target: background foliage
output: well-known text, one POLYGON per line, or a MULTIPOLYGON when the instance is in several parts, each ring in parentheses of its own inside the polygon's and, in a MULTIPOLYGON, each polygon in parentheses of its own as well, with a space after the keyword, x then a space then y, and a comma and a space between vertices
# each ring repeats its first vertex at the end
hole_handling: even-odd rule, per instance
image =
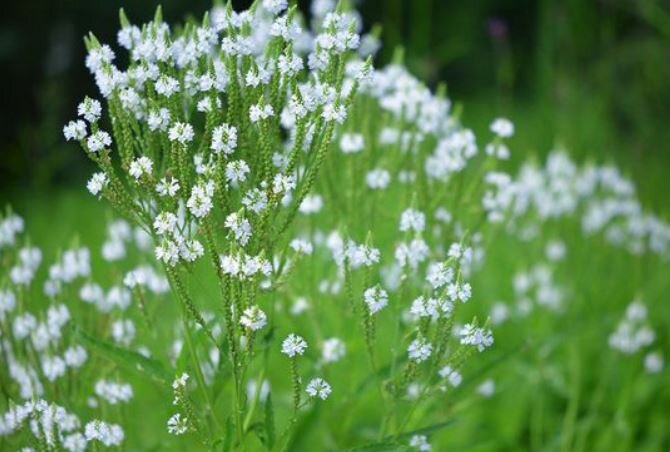
MULTIPOLYGON (((432 85, 445 80, 453 100, 464 103, 464 121, 478 132, 484 129, 491 117, 502 113, 517 122, 517 135, 512 143, 518 156, 531 152, 544 153, 556 145, 565 145, 574 154, 618 159, 636 178, 643 200, 659 209, 665 201, 657 192, 666 187, 664 171, 670 156, 666 148, 670 133, 665 125, 670 118, 666 104, 670 96, 670 4, 660 0, 485 0, 467 3, 441 0, 362 0, 359 5, 366 27, 381 25, 384 47, 376 64, 390 61, 397 46, 404 46, 404 60, 418 76, 432 85)), ((63 143, 61 128, 85 94, 96 91, 83 66, 84 48, 82 36, 91 29, 105 42, 115 41, 118 9, 123 5, 131 18, 149 19, 157 2, 63 0, 59 2, 32 0, 4 4, 0 28, 0 58, 3 92, 2 127, 0 131, 0 188, 6 193, 28 188, 35 194, 53 187, 79 186, 90 169, 87 161, 63 143)), ((162 2, 167 21, 181 20, 188 14, 206 10, 210 3, 206 0, 166 0, 162 2)), ((248 7, 249 1, 233 1, 236 8, 248 7)), ((303 11, 308 2, 300 1, 303 11)))

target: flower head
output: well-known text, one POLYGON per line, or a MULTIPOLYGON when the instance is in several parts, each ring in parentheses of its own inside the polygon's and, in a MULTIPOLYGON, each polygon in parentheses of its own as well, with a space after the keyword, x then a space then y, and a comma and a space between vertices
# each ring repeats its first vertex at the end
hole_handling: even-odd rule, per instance
POLYGON ((331 385, 321 378, 313 378, 308 384, 306 390, 307 394, 311 397, 317 397, 323 400, 326 400, 332 392, 331 385))
POLYGON ((364 301, 368 307, 370 314, 374 314, 378 312, 384 308, 388 303, 388 295, 386 291, 378 286, 366 289, 364 293, 364 301))
POLYGON ((244 327, 250 330, 255 331, 259 330, 265 326, 267 322, 267 316, 261 309, 256 306, 251 306, 246 308, 240 318, 240 324, 244 327))
POLYGON ((301 337, 294 334, 290 334, 282 343, 282 347, 281 351, 289 357, 293 357, 297 355, 303 355, 308 346, 305 340, 301 337))

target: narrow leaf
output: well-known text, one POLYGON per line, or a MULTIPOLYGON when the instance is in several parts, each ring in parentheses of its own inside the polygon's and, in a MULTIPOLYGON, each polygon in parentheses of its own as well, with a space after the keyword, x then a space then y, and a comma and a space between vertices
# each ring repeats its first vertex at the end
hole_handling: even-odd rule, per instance
POLYGON ((99 339, 85 332, 76 326, 73 333, 81 342, 97 350, 98 352, 118 365, 133 371, 150 376, 154 379, 165 383, 169 383, 172 377, 166 370, 160 362, 146 357, 136 352, 121 348, 110 342, 99 339))

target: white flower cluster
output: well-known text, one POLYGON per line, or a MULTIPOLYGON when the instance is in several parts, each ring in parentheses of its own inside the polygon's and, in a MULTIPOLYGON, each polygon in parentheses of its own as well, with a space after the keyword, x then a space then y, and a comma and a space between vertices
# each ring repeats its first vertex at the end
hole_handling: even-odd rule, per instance
POLYGON ((478 327, 474 324, 467 324, 462 327, 458 333, 460 337, 460 343, 464 345, 468 345, 476 347, 478 351, 482 352, 487 348, 493 345, 493 338, 491 330, 484 328, 478 327))
POLYGON ((267 260, 260 256, 251 256, 241 253, 237 255, 220 255, 220 264, 221 272, 225 275, 236 278, 240 280, 246 280, 260 275, 265 276, 269 276, 272 272, 272 264, 267 260))
POLYGON ((388 295, 386 291, 378 286, 366 289, 364 293, 364 301, 368 308, 371 315, 375 314, 382 310, 388 303, 388 295))
POLYGON ((610 347, 623 353, 628 354, 633 354, 653 343, 656 337, 654 330, 647 324, 647 308, 640 300, 635 300, 627 307, 625 316, 618 325, 616 329, 609 337, 608 342, 610 347))
POLYGON ((110 424, 97 420, 87 423, 82 432, 79 418, 62 407, 42 399, 27 401, 20 405, 12 405, 0 418, 0 437, 9 436, 23 429, 26 425, 35 438, 41 441, 50 448, 62 447, 65 451, 80 452, 86 450, 88 445, 91 441, 96 440, 108 447, 121 445, 124 438, 123 429, 118 425, 110 424))
POLYGON ((105 400, 112 405, 115 405, 121 402, 125 402, 126 403, 132 399, 133 395, 132 387, 128 383, 123 383, 102 379, 96 382, 94 389, 96 395, 105 400))
POLYGON ((330 384, 321 378, 315 378, 310 381, 307 386, 306 389, 307 394, 311 397, 317 397, 322 400, 326 400, 328 398, 332 391, 330 384))
POLYGON ((24 231, 24 220, 19 216, 10 212, 5 216, 0 216, 0 249, 10 246, 15 244, 16 237, 24 231))
POLYGON ((292 358, 293 357, 304 354, 304 353, 308 346, 306 341, 301 337, 294 334, 290 334, 282 343, 281 352, 292 358))
POLYGON ((408 355, 409 359, 419 363, 427 360, 431 355, 433 351, 433 346, 426 339, 422 338, 417 338, 411 342, 408 348, 408 355))
MULTIPOLYGON (((514 180, 503 173, 489 173, 486 180, 495 187, 486 192, 483 199, 484 207, 494 221, 502 220, 502 212, 509 212, 516 222, 543 221, 569 216, 574 216, 581 220, 582 230, 587 236, 600 231, 609 243, 626 249, 635 254, 650 251, 666 259, 670 254, 670 225, 654 215, 644 211, 636 195, 633 183, 622 175, 616 167, 589 165, 578 166, 564 151, 553 151, 548 157, 543 168, 530 163, 524 164, 514 180)), ((537 224, 534 230, 540 230, 537 224)))
POLYGON ((548 264, 541 263, 536 265, 527 271, 518 272, 514 277, 513 284, 516 300, 516 310, 520 316, 525 316, 529 314, 535 304, 553 311, 559 310, 562 306, 562 302, 564 298, 564 291, 554 280, 552 267, 548 264))

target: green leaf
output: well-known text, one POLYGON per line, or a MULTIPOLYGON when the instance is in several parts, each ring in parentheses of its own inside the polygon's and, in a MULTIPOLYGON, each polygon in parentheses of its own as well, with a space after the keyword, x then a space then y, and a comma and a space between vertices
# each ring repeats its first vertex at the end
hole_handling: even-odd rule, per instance
POLYGON ((155 24, 159 24, 161 23, 163 19, 162 14, 162 6, 160 5, 158 5, 155 12, 154 17, 154 22, 155 24))
POLYGON ((224 439, 223 448, 223 452, 228 452, 232 450, 233 442, 233 422, 230 416, 226 421, 224 439))
POLYGON ((262 444, 267 445, 267 441, 265 429, 264 424, 259 422, 254 423, 248 427, 247 431, 250 431, 256 434, 257 438, 259 439, 262 444))
POLYGON ((166 370, 160 362, 146 357, 136 352, 121 348, 110 342, 99 339, 89 334, 75 326, 73 329, 73 335, 83 343, 95 349, 101 354, 118 365, 141 374, 147 375, 154 379, 164 383, 169 384, 173 376, 166 370))
POLYGON ((400 433, 391 437, 387 437, 386 440, 399 439, 404 438, 408 438, 415 435, 428 435, 443 428, 451 425, 457 422, 457 420, 453 419, 451 420, 442 422, 418 429, 406 432, 400 433))
POLYGON ((119 13, 119 20, 122 27, 123 28, 129 27, 131 25, 130 22, 127 17, 123 8, 120 8, 119 13))
POLYGON ((275 431, 274 410, 271 397, 271 394, 268 393, 267 398, 265 404, 265 429, 267 437, 267 446, 268 450, 272 450, 274 446, 275 440, 275 431))

